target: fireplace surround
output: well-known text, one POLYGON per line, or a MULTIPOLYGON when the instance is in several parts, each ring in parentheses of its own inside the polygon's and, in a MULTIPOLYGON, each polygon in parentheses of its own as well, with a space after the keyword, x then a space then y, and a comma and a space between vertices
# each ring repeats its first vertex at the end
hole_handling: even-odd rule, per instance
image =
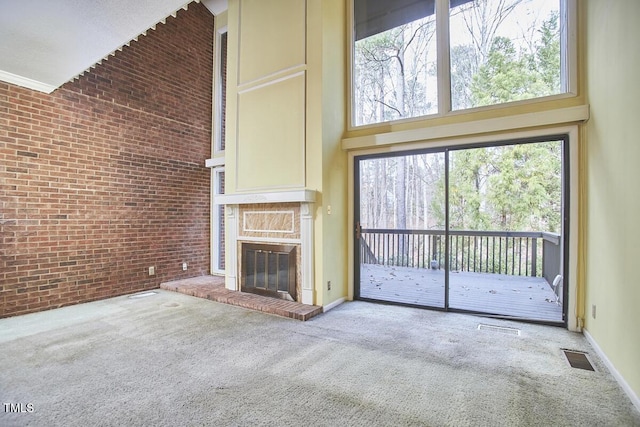
MULTIPOLYGON (((227 289, 246 292, 263 293, 260 286, 251 286, 248 290, 242 276, 247 263, 244 245, 263 245, 271 247, 260 249, 274 252, 274 246, 293 248, 287 259, 295 258, 294 267, 295 275, 289 284, 293 283, 295 287, 286 292, 293 300, 314 306, 314 273, 313 269, 314 249, 313 227, 316 192, 311 190, 294 190, 288 191, 261 193, 241 193, 218 195, 214 196, 214 205, 225 205, 226 236, 226 258, 225 285, 227 289)), ((284 293, 271 294, 267 296, 289 299, 284 293)))

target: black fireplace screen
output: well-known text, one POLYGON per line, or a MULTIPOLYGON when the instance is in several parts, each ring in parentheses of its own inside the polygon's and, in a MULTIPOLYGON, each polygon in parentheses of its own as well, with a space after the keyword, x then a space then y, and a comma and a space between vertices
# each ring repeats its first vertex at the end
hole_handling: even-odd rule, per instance
POLYGON ((296 297, 296 246, 262 244, 242 243, 242 262, 241 288, 242 292, 248 292, 295 301, 296 297))

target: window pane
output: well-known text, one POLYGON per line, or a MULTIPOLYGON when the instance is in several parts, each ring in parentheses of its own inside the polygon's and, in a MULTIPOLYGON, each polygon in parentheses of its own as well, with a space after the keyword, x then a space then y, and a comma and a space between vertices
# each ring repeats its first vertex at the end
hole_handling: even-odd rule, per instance
POLYGON ((220 150, 225 150, 226 140, 225 128, 226 124, 226 109, 227 75, 227 33, 225 32, 221 38, 221 48, 220 59, 221 63, 220 70, 221 75, 220 78, 221 82, 220 117, 220 150))
MULTIPOLYGON (((217 254, 217 265, 214 267, 218 270, 225 270, 225 205, 217 205, 213 221, 215 229, 214 233, 215 239, 214 243, 217 254)), ((224 194, 224 190, 225 174, 224 170, 215 170, 214 191, 214 196, 220 194, 224 194)))
POLYGON ((450 46, 452 109, 456 110, 540 97, 564 92, 566 87, 566 73, 562 70, 564 62, 561 57, 566 51, 561 35, 560 0, 474 0, 463 2, 451 0, 450 6, 450 46))
POLYGON ((437 78, 435 16, 432 2, 384 2, 369 0, 356 0, 355 5, 355 27, 356 40, 354 48, 354 88, 353 113, 355 125, 363 125, 437 113, 437 78), (386 10, 393 4, 393 10, 386 10))

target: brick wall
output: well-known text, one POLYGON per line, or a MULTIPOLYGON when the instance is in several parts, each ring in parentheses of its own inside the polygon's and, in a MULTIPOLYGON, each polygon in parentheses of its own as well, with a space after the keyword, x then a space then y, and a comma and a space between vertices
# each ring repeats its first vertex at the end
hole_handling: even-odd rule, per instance
POLYGON ((155 288, 163 281, 207 274, 209 267, 209 230, 210 172, 203 165, 211 150, 211 106, 213 47, 213 17, 203 5, 194 3, 179 13, 77 80, 68 83, 51 94, 45 94, 0 82, 0 318, 155 288), (148 276, 148 266, 155 266, 156 276, 148 276), (188 271, 182 272, 182 262, 188 262, 188 271))

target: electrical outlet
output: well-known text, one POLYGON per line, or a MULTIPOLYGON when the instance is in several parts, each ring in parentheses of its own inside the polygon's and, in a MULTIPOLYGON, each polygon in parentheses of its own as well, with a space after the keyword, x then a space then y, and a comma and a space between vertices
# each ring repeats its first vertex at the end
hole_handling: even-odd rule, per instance
POLYGON ((182 269, 183 271, 187 271, 188 267, 188 264, 185 262, 183 262, 182 265, 182 269))
POLYGON ((148 269, 148 273, 150 277, 151 276, 155 275, 155 268, 154 266, 150 266, 148 269))
POLYGON ((327 284, 327 288, 330 292, 331 288, 331 281, 328 281, 327 284))
POLYGON ((596 306, 594 303, 592 306, 592 318, 595 319, 596 317, 596 306))

